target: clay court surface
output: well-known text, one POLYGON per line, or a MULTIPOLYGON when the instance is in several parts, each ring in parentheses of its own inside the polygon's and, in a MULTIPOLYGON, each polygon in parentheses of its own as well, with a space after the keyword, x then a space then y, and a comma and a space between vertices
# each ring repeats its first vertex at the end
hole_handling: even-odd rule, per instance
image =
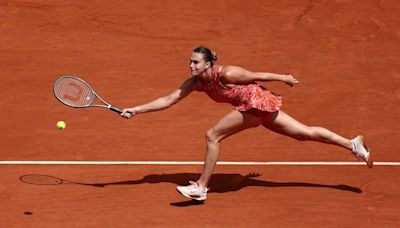
POLYGON ((63 1, 1 0, 0 5, 0 107, 0 138, 1 158, 0 173, 1 227, 400 227, 400 192, 400 166, 384 164, 400 162, 399 148, 400 130, 400 4, 394 0, 367 0, 231 1, 225 0, 193 2, 180 0, 152 1, 63 1), (74 75, 83 78, 106 100, 119 107, 130 107, 167 94, 189 77, 188 63, 191 51, 199 45, 205 45, 219 53, 219 65, 240 65, 251 70, 293 74, 301 81, 295 90, 276 82, 264 83, 269 89, 283 96, 285 111, 306 124, 324 126, 349 138, 362 132, 376 162, 383 162, 371 169, 353 162, 358 162, 349 152, 337 147, 310 142, 299 142, 260 128, 247 130, 223 141, 220 161, 241 162, 351 162, 347 165, 218 165, 211 180, 208 200, 201 204, 190 201, 178 194, 174 188, 200 176, 202 165, 183 163, 203 160, 205 149, 204 134, 219 118, 232 109, 231 105, 214 103, 204 94, 195 92, 180 103, 165 111, 145 114, 127 120, 106 109, 72 109, 61 104, 53 96, 53 83, 60 75, 74 75), (25 165, 21 161, 76 162, 111 161, 177 161, 181 164, 111 165, 25 165), (31 184, 21 181, 21 177, 32 174, 53 176, 73 182, 51 185, 31 184), (55 127, 57 120, 66 120, 67 128, 61 131, 55 127))

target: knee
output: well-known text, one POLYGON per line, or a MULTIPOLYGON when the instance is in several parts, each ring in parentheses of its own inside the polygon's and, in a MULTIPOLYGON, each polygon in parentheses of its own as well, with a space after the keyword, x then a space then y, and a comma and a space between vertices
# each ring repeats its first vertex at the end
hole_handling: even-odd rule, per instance
POLYGON ((221 139, 219 138, 217 133, 215 132, 214 128, 209 129, 206 133, 206 139, 207 143, 219 143, 221 139))

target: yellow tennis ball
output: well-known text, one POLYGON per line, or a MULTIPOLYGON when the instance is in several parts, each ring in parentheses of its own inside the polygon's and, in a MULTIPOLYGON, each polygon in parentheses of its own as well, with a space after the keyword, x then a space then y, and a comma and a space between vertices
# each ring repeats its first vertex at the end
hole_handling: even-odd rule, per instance
POLYGON ((61 130, 66 128, 66 123, 63 121, 58 121, 57 124, 57 128, 61 130))

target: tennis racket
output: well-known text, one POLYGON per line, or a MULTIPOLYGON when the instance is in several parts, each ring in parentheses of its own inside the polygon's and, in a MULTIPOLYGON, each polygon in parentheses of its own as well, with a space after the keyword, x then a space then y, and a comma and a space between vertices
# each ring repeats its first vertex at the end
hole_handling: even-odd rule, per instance
POLYGON ((62 103, 66 105, 74 108, 78 108, 95 107, 107 108, 111 110, 120 114, 124 112, 123 110, 108 103, 104 100, 83 80, 77 77, 71 76, 62 76, 55 81, 53 90, 56 98, 62 103))

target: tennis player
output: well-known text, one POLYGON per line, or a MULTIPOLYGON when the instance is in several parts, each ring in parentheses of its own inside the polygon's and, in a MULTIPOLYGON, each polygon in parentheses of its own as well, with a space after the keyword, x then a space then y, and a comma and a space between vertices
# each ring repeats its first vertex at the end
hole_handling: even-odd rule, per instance
POLYGON ((183 196, 200 201, 206 200, 208 190, 207 186, 219 157, 221 140, 246 129, 261 126, 280 134, 302 141, 308 140, 337 145, 352 151, 354 155, 363 159, 371 169, 373 165, 370 152, 365 145, 363 136, 359 135, 352 139, 345 138, 325 128, 305 125, 296 120, 280 109, 282 104, 282 98, 256 83, 258 81, 280 81, 292 87, 300 82, 291 75, 250 71, 238 66, 220 66, 214 64, 217 59, 217 54, 206 47, 198 47, 191 53, 190 62, 191 77, 184 82, 180 87, 168 95, 139 106, 124 109, 122 116, 128 118, 137 114, 165 109, 175 104, 194 91, 201 91, 217 102, 231 103, 236 108, 225 115, 211 128, 206 132, 206 156, 202 173, 198 181, 190 181, 188 186, 178 186, 177 189, 183 196))

